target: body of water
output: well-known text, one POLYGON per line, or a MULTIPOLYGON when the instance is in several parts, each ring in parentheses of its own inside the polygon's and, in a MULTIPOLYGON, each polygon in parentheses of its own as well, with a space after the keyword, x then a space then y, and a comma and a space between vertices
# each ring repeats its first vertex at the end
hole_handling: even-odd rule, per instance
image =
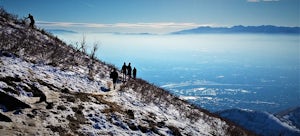
MULTIPOLYGON (((300 35, 275 35, 253 34, 212 34, 190 35, 128 35, 106 34, 85 34, 86 40, 90 46, 97 41, 100 46, 97 57, 106 62, 114 64, 120 68, 124 62, 131 62, 132 66, 137 68, 138 72, 137 76, 157 85, 183 98, 211 111, 216 111, 234 108, 239 108, 257 110, 262 111, 275 112, 300 105, 300 35)), ((81 42, 82 34, 62 34, 57 36, 69 43, 81 42)))

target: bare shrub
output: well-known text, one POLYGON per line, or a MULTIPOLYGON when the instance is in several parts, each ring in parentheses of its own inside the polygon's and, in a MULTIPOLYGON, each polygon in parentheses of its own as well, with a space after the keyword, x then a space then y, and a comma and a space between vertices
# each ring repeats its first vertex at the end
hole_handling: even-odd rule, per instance
POLYGON ((96 53, 99 48, 99 43, 97 42, 96 41, 93 45, 93 47, 90 55, 91 59, 95 60, 93 59, 97 58, 95 57, 96 53))
POLYGON ((93 60, 92 63, 88 65, 88 78, 93 81, 94 79, 94 73, 95 75, 93 60))
POLYGON ((10 44, 10 39, 8 39, 8 36, 3 32, 1 32, 0 35, 0 46, 2 50, 7 50, 9 48, 10 44))
POLYGON ((188 113, 187 111, 186 117, 189 118, 192 123, 195 122, 196 122, 200 119, 201 115, 199 111, 200 110, 194 109, 190 110, 188 113))
POLYGON ((87 47, 85 34, 84 36, 83 34, 82 39, 80 42, 79 50, 84 53, 87 54, 87 47))
POLYGON ((99 47, 97 46, 100 45, 96 42, 95 42, 92 49, 90 56, 90 60, 91 59, 89 64, 88 65, 89 72, 88 73, 88 77, 90 80, 94 80, 94 74, 96 73, 94 68, 95 58, 96 58, 95 55, 99 47))
POLYGON ((0 15, 4 17, 5 19, 10 20, 15 20, 13 21, 17 20, 18 16, 16 15, 7 13, 4 8, 0 7, 0 15))
POLYGON ((51 60, 51 64, 55 66, 57 66, 61 60, 63 56, 63 52, 62 49, 59 48, 59 46, 50 44, 51 45, 47 45, 52 47, 49 47, 53 49, 51 49, 52 51, 52 52, 49 59, 51 60))
POLYGON ((171 131, 174 136, 182 136, 181 132, 180 134, 180 129, 174 126, 168 126, 168 127, 171 131))

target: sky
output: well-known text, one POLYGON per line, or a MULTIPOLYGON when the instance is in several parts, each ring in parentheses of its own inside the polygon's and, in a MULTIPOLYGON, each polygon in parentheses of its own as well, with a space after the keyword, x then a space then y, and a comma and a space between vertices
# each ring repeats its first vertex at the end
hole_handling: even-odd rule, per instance
POLYGON ((300 0, 0 0, 0 6, 9 12, 17 15, 21 18, 28 16, 28 13, 32 14, 36 21, 38 27, 49 29, 62 29, 87 32, 110 32, 133 33, 166 33, 186 29, 195 28, 201 26, 226 26, 228 27, 236 25, 254 26, 259 25, 294 26, 300 26, 300 0))

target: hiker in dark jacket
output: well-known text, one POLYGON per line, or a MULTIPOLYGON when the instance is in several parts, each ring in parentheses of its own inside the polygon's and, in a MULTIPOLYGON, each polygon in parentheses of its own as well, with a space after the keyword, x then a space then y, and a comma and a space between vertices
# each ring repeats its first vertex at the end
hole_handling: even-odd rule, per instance
POLYGON ((34 28, 34 24, 35 22, 33 17, 30 13, 27 18, 31 19, 30 20, 30 27, 33 28, 34 28))
POLYGON ((111 73, 110 76, 113 80, 114 90, 117 82, 118 76, 118 74, 115 68, 114 69, 111 73))
POLYGON ((133 73, 133 78, 136 79, 136 75, 137 71, 135 67, 134 66, 133 73))
POLYGON ((122 79, 125 83, 126 79, 126 76, 127 72, 126 71, 127 67, 125 61, 122 67, 122 71, 123 79, 122 79))
POLYGON ((131 64, 132 63, 129 63, 127 67, 127 75, 130 77, 128 77, 130 80, 132 71, 131 64))

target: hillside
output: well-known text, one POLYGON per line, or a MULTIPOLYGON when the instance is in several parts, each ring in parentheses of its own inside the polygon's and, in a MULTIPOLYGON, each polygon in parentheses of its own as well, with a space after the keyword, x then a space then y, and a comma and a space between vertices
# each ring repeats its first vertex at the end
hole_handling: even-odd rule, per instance
POLYGON ((254 135, 249 132, 218 116, 184 101, 164 90, 148 83, 141 79, 131 80, 123 84, 120 82, 115 90, 111 89, 111 81, 109 74, 113 66, 104 63, 86 54, 84 50, 76 48, 71 45, 67 45, 62 41, 43 30, 28 28, 24 20, 18 20, 17 17, 7 13, 2 9, 0 9, 0 101, 0 135, 131 135, 205 135, 209 136, 216 135, 222 136, 227 135, 254 135))
POLYGON ((281 121, 286 123, 290 125, 291 126, 295 126, 299 131, 298 130, 300 136, 300 107, 295 107, 297 108, 293 108, 277 113, 275 116, 281 120, 281 121))
POLYGON ((238 25, 240 26, 226 27, 210 27, 208 26, 195 28, 193 29, 183 30, 176 32, 171 33, 174 34, 194 34, 213 33, 232 34, 237 33, 247 33, 266 34, 300 34, 300 27, 287 27, 267 25, 257 26, 244 26, 238 25))
POLYGON ((283 112, 275 116, 269 113, 249 110, 237 109, 233 109, 222 111, 219 112, 220 116, 229 119, 250 130, 258 134, 258 135, 267 136, 278 135, 291 136, 295 136, 300 135, 299 122, 299 108, 289 111, 283 112))

